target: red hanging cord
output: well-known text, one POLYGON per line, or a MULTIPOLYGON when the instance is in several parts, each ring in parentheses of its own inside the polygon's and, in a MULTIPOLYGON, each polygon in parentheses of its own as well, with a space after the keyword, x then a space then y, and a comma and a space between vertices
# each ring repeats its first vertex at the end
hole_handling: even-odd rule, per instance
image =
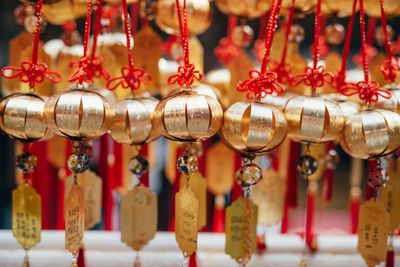
POLYGON ((273 0, 271 7, 270 16, 267 24, 265 38, 265 50, 263 59, 261 69, 260 71, 254 69, 249 72, 249 79, 242 81, 237 84, 237 91, 247 91, 247 97, 250 99, 254 99, 259 101, 262 97, 264 97, 268 94, 274 93, 279 94, 283 92, 283 88, 281 84, 277 81, 277 73, 273 71, 269 71, 268 66, 269 59, 271 47, 276 25, 277 21, 279 17, 282 0, 273 0))
MULTIPOLYGON (((132 34, 136 34, 136 33, 138 29, 138 16, 140 5, 140 1, 136 2, 131 5, 131 9, 130 12, 131 16, 132 34)), ((143 28, 143 25, 142 26, 143 28)))
POLYGON ((315 13, 314 30, 314 35, 313 58, 313 67, 307 67, 304 74, 299 74, 291 77, 290 82, 291 86, 296 86, 303 83, 307 86, 310 86, 312 91, 312 95, 315 95, 317 88, 324 86, 325 82, 330 84, 334 81, 332 73, 326 72, 324 66, 317 66, 320 58, 320 41, 321 19, 321 8, 322 0, 318 0, 315 13))
POLYGON ((361 46, 362 62, 364 76, 364 80, 356 83, 349 83, 342 87, 340 90, 341 93, 347 96, 358 94, 360 99, 366 102, 368 105, 374 102, 378 102, 379 97, 387 98, 391 98, 391 92, 385 88, 381 88, 378 82, 369 80, 368 62, 367 47, 367 42, 365 26, 365 16, 364 5, 363 0, 360 0, 360 20, 361 36, 361 40, 362 48, 361 46))
POLYGON ((343 52, 341 68, 335 76, 336 86, 338 90, 345 84, 346 76, 346 70, 350 49, 352 35, 355 17, 357 4, 357 0, 353 0, 352 12, 348 25, 347 29, 346 38, 344 45, 343 52))
POLYGON ((214 52, 215 56, 217 57, 219 61, 225 65, 229 64, 233 60, 242 54, 242 50, 240 47, 233 43, 232 38, 232 33, 234 28, 236 27, 238 19, 237 16, 233 15, 229 15, 228 20, 228 25, 226 37, 221 38, 217 47, 215 47, 214 52))
POLYGON ((121 70, 121 76, 113 78, 109 80, 106 86, 109 90, 113 90, 120 86, 125 89, 130 88, 132 93, 140 88, 142 82, 151 82, 151 77, 143 68, 135 67, 132 54, 132 46, 131 42, 132 38, 132 34, 131 27, 129 19, 127 3, 126 0, 122 0, 123 13, 124 21, 124 26, 126 37, 127 45, 128 61, 128 65, 123 67, 121 70))
POLYGON ((19 67, 13 66, 7 66, 1 69, 1 74, 3 78, 12 79, 18 77, 20 81, 25 83, 29 83, 30 89, 34 90, 36 83, 42 83, 46 79, 50 80, 51 82, 56 83, 61 80, 61 75, 53 70, 49 70, 47 65, 42 62, 38 62, 38 58, 40 35, 42 15, 43 0, 38 0, 36 7, 36 21, 33 44, 32 54, 31 61, 27 60, 22 61, 19 67))
POLYGON ((381 71, 383 72, 385 79, 391 82, 392 83, 394 83, 397 77, 397 73, 400 69, 399 63, 397 57, 393 57, 392 49, 387 28, 387 22, 383 0, 380 0, 381 18, 381 22, 384 34, 385 46, 388 59, 384 61, 381 67, 381 71))
POLYGON ((183 64, 178 68, 178 72, 168 78, 168 82, 170 85, 178 83, 181 86, 189 87, 196 81, 200 81, 203 75, 201 74, 199 70, 196 70, 194 65, 189 62, 189 37, 187 15, 187 11, 186 0, 183 0, 183 12, 181 9, 180 4, 180 0, 176 0, 176 6, 178 17, 179 26, 182 46, 184 54, 183 57, 183 64))
POLYGON ((287 49, 288 49, 289 39, 290 34, 294 19, 295 11, 295 0, 291 0, 291 5, 289 10, 288 21, 286 27, 285 37, 283 49, 280 61, 275 62, 274 70, 277 74, 278 78, 278 81, 283 84, 288 84, 290 79, 291 65, 286 63, 287 49))

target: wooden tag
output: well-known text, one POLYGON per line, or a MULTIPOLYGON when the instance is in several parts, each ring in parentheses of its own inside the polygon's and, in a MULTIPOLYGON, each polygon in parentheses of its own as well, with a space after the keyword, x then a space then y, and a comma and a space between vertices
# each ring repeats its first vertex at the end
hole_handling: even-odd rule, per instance
POLYGON ((235 161, 235 152, 230 149, 221 141, 220 141, 208 149, 206 161, 206 170, 207 184, 208 188, 213 194, 218 195, 223 195, 230 191, 233 185, 235 173, 234 167, 235 161))
POLYGON ((360 209, 358 232, 358 244, 357 248, 361 255, 369 266, 373 266, 377 265, 381 262, 385 261, 388 243, 389 219, 389 215, 381 201, 372 199, 362 205, 360 209))
POLYGON ((175 199, 175 205, 176 209, 175 216, 176 231, 175 236, 176 236, 176 240, 183 254, 187 257, 197 250, 198 223, 199 203, 190 187, 185 187, 176 194, 175 199))
POLYGON ((382 86, 388 83, 385 79, 383 74, 381 70, 381 67, 383 63, 387 58, 386 54, 382 52, 379 52, 377 55, 370 60, 368 65, 371 76, 371 79, 377 81, 382 86))
POLYGON ((253 201, 258 207, 258 224, 265 226, 273 225, 277 223, 282 219, 283 213, 284 200, 285 186, 285 179, 279 175, 274 169, 263 170, 263 179, 256 184, 252 188, 252 192, 251 196, 253 201))
POLYGON ((239 56, 232 60, 227 64, 227 68, 230 70, 231 76, 229 95, 230 104, 237 102, 246 100, 246 92, 240 92, 236 90, 236 86, 238 82, 245 80, 249 78, 249 72, 253 67, 252 61, 246 53, 242 51, 242 52, 239 56))
POLYGON ((157 230, 157 220, 158 216, 157 211, 157 198, 156 194, 143 185, 140 185, 135 187, 122 197, 121 204, 121 222, 120 226, 121 236, 121 241, 137 251, 142 249, 149 241, 153 239, 157 230))
MULTIPOLYGON (((301 54, 299 50, 299 44, 295 43, 289 43, 288 45, 287 56, 287 60, 288 64, 290 64, 292 68, 291 74, 294 75, 298 74, 302 74, 304 73, 307 66, 307 62, 301 54)), ((290 87, 290 89, 297 93, 301 94, 310 95, 311 91, 310 87, 303 84, 301 84, 295 87, 290 87)))
POLYGON ((71 190, 68 195, 65 201, 65 247, 69 252, 74 253, 78 252, 82 244, 85 227, 85 219, 84 196, 84 191, 81 186, 77 185, 73 185, 71 190))
POLYGON ((400 223, 400 170, 399 168, 400 166, 397 162, 397 166, 390 166, 389 173, 389 180, 384 188, 381 189, 380 194, 380 199, 384 205, 390 216, 389 233, 393 233, 399 227, 400 223))
POLYGON ((258 212, 258 207, 249 199, 242 197, 240 197, 226 209, 226 219, 225 223, 226 235, 226 239, 225 252, 234 259, 245 264, 250 260, 252 252, 254 252, 256 248, 256 232, 258 212))
MULTIPOLYGON (((97 54, 102 57, 103 62, 103 66, 110 75, 110 78, 112 78, 111 74, 112 74, 115 69, 115 61, 116 63, 115 55, 111 52, 110 48, 104 45, 102 45, 97 47, 97 54)), ((106 88, 106 87, 108 80, 107 80, 102 76, 94 79, 94 83, 97 88, 106 88)), ((118 75, 121 76, 121 74, 118 75)))
MULTIPOLYGON (((78 174, 78 185, 83 189, 84 193, 85 222, 85 229, 89 229, 93 227, 97 224, 101 222, 102 184, 102 180, 97 174, 92 171, 88 170, 83 173, 78 174)), ((65 180, 65 193, 69 192, 73 185, 73 174, 65 180)))
POLYGON ((161 57, 163 53, 162 48, 162 41, 158 34, 148 25, 147 25, 134 35, 135 41, 135 45, 133 48, 133 56, 135 65, 142 68, 151 75, 152 79, 151 86, 143 83, 141 87, 141 91, 145 91, 149 92, 154 95, 159 93, 160 85, 160 72, 158 64, 161 57))
POLYGON ((192 36, 189 40, 190 60, 190 62, 192 62, 196 68, 198 70, 202 73, 204 73, 204 49, 201 43, 197 37, 196 36, 192 36))
POLYGON ((17 188, 13 190, 12 195, 12 231, 14 236, 20 245, 26 250, 30 249, 40 242, 41 236, 41 197, 30 184, 26 183, 21 183, 17 188))
MULTIPOLYGON (((190 175, 189 185, 191 189, 194 193, 199 203, 199 213, 198 217, 199 221, 198 222, 199 230, 203 228, 207 223, 207 183, 205 179, 201 173, 197 172, 190 175)), ((186 186, 186 175, 181 175, 180 180, 180 187, 181 189, 186 186)))
POLYGON ((82 55, 83 51, 83 45, 76 45, 71 47, 65 46, 60 51, 57 56, 55 60, 54 66, 55 70, 64 78, 60 82, 55 84, 55 89, 56 93, 62 92, 71 87, 69 80, 70 75, 77 69, 70 67, 71 62, 79 61, 82 55))

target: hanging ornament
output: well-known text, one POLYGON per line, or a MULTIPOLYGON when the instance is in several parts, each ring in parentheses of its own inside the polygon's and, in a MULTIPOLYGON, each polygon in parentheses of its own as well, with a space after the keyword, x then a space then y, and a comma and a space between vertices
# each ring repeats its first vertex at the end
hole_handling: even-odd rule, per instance
POLYGON ((196 197, 190 186, 190 182, 191 176, 198 170, 198 160, 194 149, 192 143, 212 136, 219 130, 222 120, 223 112, 218 100, 212 97, 194 92, 191 87, 194 82, 200 81, 202 75, 189 60, 189 47, 188 10, 186 0, 183 1, 183 9, 179 0, 176 0, 176 13, 178 18, 181 41, 184 53, 182 64, 178 69, 177 73, 171 76, 168 80, 168 84, 177 84, 183 88, 162 99, 157 106, 154 114, 156 131, 168 138, 173 140, 186 142, 185 147, 185 152, 178 158, 177 163, 178 171, 186 177, 186 185, 175 195, 175 215, 176 239, 184 257, 183 266, 187 266, 188 257, 194 253, 197 249, 197 240, 199 219, 199 201, 196 197))
POLYGON ((21 82, 28 84, 31 91, 26 94, 18 93, 12 94, 0 100, 0 128, 11 137, 25 143, 22 154, 18 155, 16 159, 16 168, 23 173, 23 182, 12 192, 12 231, 14 236, 18 242, 25 250, 24 266, 29 266, 29 261, 28 250, 40 242, 41 228, 41 197, 32 186, 30 179, 30 174, 35 171, 38 159, 35 155, 30 152, 29 143, 44 138, 48 132, 43 117, 43 112, 45 104, 45 99, 35 94, 35 88, 46 79, 52 82, 57 82, 61 79, 59 74, 48 69, 47 65, 38 59, 39 49, 39 43, 42 15, 43 0, 39 0, 36 5, 35 26, 31 60, 23 60, 20 67, 12 66, 7 66, 1 69, 1 75, 6 79, 19 78, 21 82))
POLYGON ((278 147, 286 137, 287 127, 286 121, 282 112, 275 108, 259 102, 262 98, 269 94, 279 94, 284 90, 277 80, 277 74, 268 69, 268 64, 275 27, 280 13, 281 0, 273 0, 270 15, 266 28, 265 43, 265 52, 260 72, 256 70, 250 70, 248 79, 237 84, 237 90, 247 92, 247 97, 252 101, 235 103, 225 111, 222 129, 223 140, 232 148, 242 154, 242 165, 236 174, 237 182, 243 187, 243 196, 234 201, 226 211, 226 244, 225 251, 242 266, 246 265, 251 258, 252 253, 256 247, 256 229, 258 212, 257 207, 250 199, 250 186, 257 184, 262 178, 262 170, 253 162, 256 153, 264 153, 278 147))
POLYGON ((43 6, 43 16, 49 23, 57 25, 61 25, 68 22, 76 20, 78 18, 83 17, 86 13, 86 7, 87 7, 85 2, 71 1, 67 1, 64 0, 60 1, 52 1, 48 3, 43 6))
POLYGON ((338 17, 346 17, 351 15, 353 10, 352 7, 353 5, 351 1, 345 0, 326 0, 322 2, 321 11, 324 16, 330 16, 335 15, 338 17))
MULTIPOLYGON (((187 0, 188 15, 189 17, 188 28, 189 34, 193 35, 197 35, 202 33, 210 27, 212 19, 212 14, 211 5, 208 0, 187 0)), ((155 21, 157 25, 164 31, 170 34, 175 34, 179 33, 179 16, 175 8, 175 0, 159 0, 157 3, 157 11, 155 17, 155 21)))
POLYGON ((259 17, 268 11, 271 6, 271 0, 257 0, 249 2, 245 2, 238 0, 216 0, 216 5, 223 13, 228 14, 232 14, 236 16, 243 17, 250 19, 254 18, 259 17))
MULTIPOLYGON (((314 10, 316 3, 316 1, 314 0, 296 0, 294 8, 295 8, 295 12, 297 16, 302 17, 310 13, 314 10)), ((283 14, 285 11, 290 9, 291 4, 292 0, 283 0, 282 3, 283 14)))
MULTIPOLYGON (((381 9, 379 1, 371 0, 365 0, 365 12, 368 16, 373 17, 379 17, 381 14, 381 9)), ((385 6, 385 13, 389 16, 393 16, 399 13, 399 5, 398 1, 394 0, 385 0, 384 4, 385 6)))

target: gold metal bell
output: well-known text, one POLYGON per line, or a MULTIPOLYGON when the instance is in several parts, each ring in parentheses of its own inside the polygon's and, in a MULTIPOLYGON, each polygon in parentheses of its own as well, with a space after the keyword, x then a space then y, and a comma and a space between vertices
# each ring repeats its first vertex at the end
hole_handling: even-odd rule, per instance
POLYGON ((331 141, 337 138, 343 128, 344 120, 342 112, 337 104, 332 101, 320 97, 304 96, 295 96, 288 101, 284 110, 288 125, 288 137, 294 141, 298 142, 319 143, 331 141))
POLYGON ((0 102, 0 129, 10 136, 23 141, 36 141, 45 137, 48 132, 46 122, 45 122, 43 113, 45 105, 45 99, 40 96, 33 94, 26 94, 16 93, 3 98, 0 102))
POLYGON ((387 99, 382 97, 378 98, 378 100, 375 104, 374 107, 378 108, 391 110, 396 112, 399 113, 400 111, 400 85, 392 86, 393 85, 388 85, 384 87, 390 90, 392 95, 391 96, 391 97, 387 99))
MULTIPOLYGON (((298 16, 303 16, 312 12, 315 10, 315 6, 317 2, 318 1, 312 0, 296 0, 295 3, 295 14, 298 16)), ((289 9, 290 9, 291 3, 293 1, 289 0, 283 0, 282 3, 282 12, 283 14, 287 14, 289 9)))
MULTIPOLYGON (((380 1, 370 0, 364 0, 364 6, 366 14, 373 17, 380 17, 381 13, 380 5, 380 1)), ((395 16, 400 14, 400 5, 398 0, 385 0, 384 2, 385 14, 388 16, 395 16)))
POLYGON ((155 127, 160 134, 172 140, 193 142, 210 137, 217 133, 221 126, 223 116, 223 112, 220 103, 215 98, 205 95, 199 94, 192 90, 188 89, 181 89, 180 91, 169 96, 161 100, 157 106, 154 115, 155 127))
POLYGON ((221 133, 225 142, 234 149, 244 153, 262 153, 273 150, 279 146, 285 139, 287 132, 287 124, 284 114, 276 108, 259 102, 237 102, 227 109, 224 114, 224 119, 221 133))
POLYGON ((327 94, 322 96, 322 97, 335 102, 339 107, 342 112, 344 119, 346 119, 351 116, 356 114, 361 111, 361 106, 360 104, 349 99, 350 98, 340 94, 327 94))
POLYGON ((377 109, 375 110, 369 110, 361 112, 348 118, 345 123, 341 138, 341 146, 345 151, 347 153, 353 157, 365 159, 373 157, 380 157, 393 152, 400 146, 400 115, 394 112, 386 110, 377 109))
MULTIPOLYGON (((186 1, 188 16, 188 28, 189 34, 193 35, 197 35, 202 33, 207 30, 210 26, 212 21, 212 11, 210 3, 208 0, 188 0, 186 1)), ((175 3, 176 4, 175 0, 157 0, 157 10, 155 16, 155 21, 158 26, 164 31, 169 34, 175 34, 179 33, 179 27, 178 16, 175 3)), ((183 0, 180 0, 181 7, 183 5, 183 0)))
POLYGON ((241 17, 250 18, 248 19, 259 17, 266 13, 270 9, 271 5, 271 0, 254 0, 250 1, 236 0, 216 0, 215 2, 217 6, 223 13, 235 15, 241 17))
POLYGON ((141 97, 137 98, 128 99, 115 103, 112 107, 114 114, 114 119, 110 131, 111 136, 116 142, 121 143, 139 145, 156 139, 159 135, 154 131, 153 120, 153 113, 159 101, 152 97, 141 97))
POLYGON ((50 130, 59 135, 77 140, 83 140, 96 138, 104 134, 109 129, 113 119, 113 113, 106 99, 98 93, 92 91, 79 89, 72 89, 74 90, 67 91, 51 96, 45 104, 44 115, 50 130))
MULTIPOLYGON (((323 2, 322 0, 321 10, 322 14, 326 16, 333 15, 337 14, 336 15, 340 17, 351 16, 352 12, 353 1, 343 0, 324 0, 323 2)), ((357 4, 356 9, 356 13, 358 9, 359 8, 357 4)))

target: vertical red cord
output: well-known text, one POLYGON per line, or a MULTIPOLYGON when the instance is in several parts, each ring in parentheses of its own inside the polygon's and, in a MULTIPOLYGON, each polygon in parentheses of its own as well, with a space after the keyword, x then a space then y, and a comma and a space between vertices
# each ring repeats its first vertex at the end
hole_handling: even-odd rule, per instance
POLYGON ((362 54, 362 61, 364 76, 364 80, 365 82, 369 82, 368 69, 368 63, 366 47, 366 40, 365 21, 365 16, 364 5, 363 0, 360 0, 360 28, 361 32, 362 54))
MULTIPOLYGON (((342 61, 341 68, 339 71, 340 76, 341 75, 345 78, 344 74, 345 75, 348 59, 350 50, 351 41, 353 30, 353 28, 355 17, 357 2, 357 0, 353 0, 352 12, 348 25, 347 30, 345 43, 344 44, 342 61)), ((344 79, 343 79, 343 83, 346 80, 344 79)))
POLYGON ((385 39, 385 44, 387 55, 389 60, 391 60, 393 55, 392 54, 392 50, 391 46, 387 29, 387 21, 385 13, 384 5, 383 0, 380 0, 381 17, 381 21, 385 39))
MULTIPOLYGON (((140 2, 139 1, 134 3, 131 6, 131 16, 132 34, 135 34, 137 32, 138 28, 137 24, 138 20, 138 14, 140 6, 140 2)), ((143 28, 143 25, 142 26, 143 28)))
POLYGON ((124 25, 127 42, 128 58, 129 66, 132 68, 134 68, 134 66, 132 54, 131 36, 132 32, 131 31, 131 27, 129 21, 128 11, 127 4, 126 0, 122 0, 123 13, 124 19, 124 25))
POLYGON ((88 7, 86 16, 85 20, 84 33, 83 47, 84 49, 83 57, 86 57, 88 52, 88 46, 90 34, 91 21, 92 7, 92 0, 88 0, 88 7))
POLYGON ((93 58, 95 58, 96 54, 97 43, 98 37, 100 33, 101 29, 101 22, 102 12, 103 0, 97 0, 97 8, 95 16, 95 21, 93 39, 93 44, 91 56, 93 58))
POLYGON ((227 36, 230 40, 232 37, 232 33, 234 28, 236 27, 238 19, 237 16, 233 15, 229 15, 228 20, 228 27, 227 32, 227 36))
POLYGON ((186 0, 183 0, 183 13, 181 10, 180 4, 179 0, 176 0, 176 6, 178 17, 179 26, 181 38, 182 47, 184 52, 184 62, 185 66, 189 66, 189 54, 188 35, 188 28, 187 15, 187 11, 186 0))
POLYGON ((280 64, 284 65, 286 60, 288 44, 289 42, 289 37, 291 30, 292 25, 294 20, 295 8, 295 0, 291 0, 291 4, 289 12, 288 20, 287 25, 285 36, 285 41, 282 53, 281 60, 280 64))
MULTIPOLYGON (((317 69, 320 57, 319 48, 320 50, 319 42, 319 38, 321 26, 321 6, 322 0, 318 0, 316 8, 315 19, 314 39, 313 54, 313 68, 316 69, 317 69)), ((313 86, 312 90, 314 91, 316 89, 314 83, 313 86)))
POLYGON ((35 66, 38 62, 38 48, 40 33, 41 18, 42 14, 43 0, 39 0, 37 3, 36 10, 36 23, 34 36, 34 40, 32 54, 32 62, 35 66))
POLYGON ((265 37, 265 51, 261 68, 261 73, 265 73, 267 70, 271 47, 276 25, 280 12, 280 11, 282 0, 273 0, 271 8, 271 11, 269 19, 267 25, 265 37))

